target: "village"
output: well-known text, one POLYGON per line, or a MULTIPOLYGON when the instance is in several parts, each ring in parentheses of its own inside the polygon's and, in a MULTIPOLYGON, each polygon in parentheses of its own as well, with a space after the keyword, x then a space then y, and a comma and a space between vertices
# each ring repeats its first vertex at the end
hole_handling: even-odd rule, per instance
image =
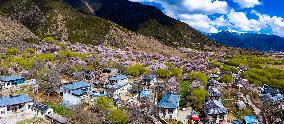
POLYGON ((84 123, 82 122, 77 122, 79 117, 70 117, 66 111, 71 111, 77 108, 93 113, 102 112, 94 117, 102 123, 149 123, 162 124, 166 123, 181 124, 199 123, 218 124, 232 123, 233 124, 266 124, 274 120, 274 123, 284 123, 283 115, 284 105, 284 92, 266 85, 261 87, 250 84, 248 80, 240 76, 249 69, 244 66, 232 66, 219 64, 225 60, 219 55, 209 52, 197 52, 193 50, 180 49, 181 53, 185 54, 187 58, 183 56, 168 56, 157 54, 151 54, 140 52, 115 48, 105 45, 94 46, 92 45, 74 44, 66 42, 53 42, 52 38, 46 38, 44 43, 25 43, 11 46, 19 46, 13 47, 2 48, 1 61, 1 70, 0 85, 1 89, 0 108, 0 123, 6 124, 23 123, 35 123, 34 121, 41 123, 58 123, 62 124, 75 123, 84 123), (109 116, 105 117, 103 112, 111 113, 109 116), (275 113, 281 115, 274 118, 275 113), (116 113, 123 113, 124 115, 119 115, 116 113))

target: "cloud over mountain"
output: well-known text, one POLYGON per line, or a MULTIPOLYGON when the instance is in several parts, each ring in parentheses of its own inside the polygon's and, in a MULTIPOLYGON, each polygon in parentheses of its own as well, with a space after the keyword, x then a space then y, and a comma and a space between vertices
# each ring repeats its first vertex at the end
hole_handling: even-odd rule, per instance
POLYGON ((264 13, 263 11, 259 12, 254 8, 256 7, 260 8, 266 4, 260 0, 234 0, 230 1, 216 0, 129 0, 135 2, 150 2, 159 3, 163 8, 163 12, 169 16, 180 20, 187 23, 197 29, 203 32, 210 33, 217 32, 225 29, 232 30, 250 32, 258 32, 274 34, 284 36, 284 21, 282 17, 276 16, 272 16, 268 13, 264 13))

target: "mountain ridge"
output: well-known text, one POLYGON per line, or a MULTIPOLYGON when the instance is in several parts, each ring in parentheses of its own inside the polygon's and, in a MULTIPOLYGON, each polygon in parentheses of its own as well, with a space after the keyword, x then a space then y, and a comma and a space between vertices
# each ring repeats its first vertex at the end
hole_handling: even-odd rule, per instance
POLYGON ((276 35, 272 35, 253 33, 242 33, 226 31, 222 31, 218 33, 214 33, 206 34, 206 35, 213 40, 222 44, 232 47, 236 47, 248 49, 252 49, 269 52, 274 51, 279 52, 283 52, 284 50, 284 38, 276 35))
MULTIPOLYGON (((192 48, 205 50, 212 49, 220 47, 219 44, 212 41, 195 29, 184 23, 172 18, 167 16, 160 10, 154 6, 146 5, 137 2, 133 2, 126 0, 85 0, 94 10, 96 16, 109 20, 118 24, 127 29, 143 35, 148 37, 152 37, 160 41, 166 45, 176 47, 188 47, 192 48)), ((77 0, 64 0, 64 1, 78 10, 84 13, 89 13, 87 8, 83 3, 77 0)))

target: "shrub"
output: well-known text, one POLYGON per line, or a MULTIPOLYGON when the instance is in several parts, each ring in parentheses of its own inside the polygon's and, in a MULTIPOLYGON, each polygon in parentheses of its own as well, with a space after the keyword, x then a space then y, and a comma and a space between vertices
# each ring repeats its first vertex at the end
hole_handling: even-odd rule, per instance
POLYGON ((171 76, 174 76, 178 78, 182 77, 183 71, 182 69, 176 68, 172 68, 170 69, 171 71, 171 76))
POLYGON ((148 72, 150 71, 147 69, 147 68, 140 64, 135 64, 137 65, 132 65, 127 68, 127 71, 129 75, 135 76, 139 76, 148 72))
POLYGON ((207 96, 207 91, 206 90, 197 88, 197 89, 192 90, 192 93, 191 91, 190 96, 194 97, 197 101, 196 102, 196 107, 201 108, 203 103, 205 100, 207 96))
POLYGON ((225 74, 220 78, 220 80, 218 81, 223 82, 227 82, 225 83, 233 82, 233 80, 234 80, 232 76, 225 74))
POLYGON ((9 55, 15 55, 19 52, 18 48, 7 48, 6 50, 5 48, 5 52, 9 55))
POLYGON ((157 77, 158 76, 162 78, 166 78, 171 76, 171 71, 168 69, 160 69, 156 70, 157 77))
POLYGON ((189 75, 191 80, 198 80, 202 82, 204 86, 208 86, 207 85, 209 79, 210 78, 203 73, 201 72, 190 72, 189 75))
POLYGON ((29 53, 35 53, 35 49, 33 48, 26 48, 25 51, 29 53))
POLYGON ((42 40, 49 42, 51 42, 55 40, 53 37, 46 37, 42 40))

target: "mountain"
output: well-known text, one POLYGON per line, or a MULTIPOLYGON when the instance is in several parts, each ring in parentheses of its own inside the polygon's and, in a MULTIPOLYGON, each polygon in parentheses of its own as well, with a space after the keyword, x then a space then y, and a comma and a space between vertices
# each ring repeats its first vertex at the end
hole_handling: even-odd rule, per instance
POLYGON ((131 2, 127 0, 83 0, 86 2, 82 2, 79 0, 63 0, 67 3, 75 8, 79 11, 85 13, 93 14, 97 16, 116 23, 122 26, 127 29, 143 35, 145 36, 152 37, 156 39, 169 46, 180 47, 189 47, 197 49, 213 49, 220 46, 213 42, 201 33, 185 23, 179 21, 165 15, 162 11, 157 8, 153 6, 146 5, 136 2, 131 2), (90 6, 92 10, 90 12, 90 6), (91 13, 93 9, 94 13, 91 13))
POLYGON ((49 37, 53 37, 58 40, 62 40, 69 41, 73 43, 79 42, 80 43, 96 45, 105 44, 124 49, 127 48, 131 49, 135 51, 142 51, 152 53, 160 53, 166 55, 179 55, 180 53, 174 48, 165 45, 156 39, 144 36, 131 31, 118 25, 117 24, 97 16, 95 16, 84 13, 78 11, 68 4, 64 3, 63 1, 53 0, 0 0, 0 35, 0 40, 8 40, 17 41, 21 40, 31 42, 37 41, 49 37), (5 35, 5 39, 3 38, 5 35))
POLYGON ((249 49, 253 49, 263 51, 284 51, 284 38, 274 35, 259 34, 253 33, 242 33, 226 31, 222 31, 218 33, 205 34, 208 36, 208 37, 215 41, 228 46, 235 47, 245 48, 249 49))

